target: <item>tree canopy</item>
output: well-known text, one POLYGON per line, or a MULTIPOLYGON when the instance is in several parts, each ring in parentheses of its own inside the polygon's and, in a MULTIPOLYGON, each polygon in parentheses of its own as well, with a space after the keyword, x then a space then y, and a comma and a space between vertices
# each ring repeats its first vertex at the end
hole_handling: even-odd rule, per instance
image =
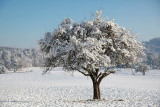
POLYGON ((136 37, 131 34, 129 30, 127 30, 123 27, 121 27, 112 20, 108 20, 107 18, 101 17, 102 13, 102 11, 97 11, 97 14, 95 18, 80 23, 72 22, 74 21, 70 18, 65 19, 59 26, 59 27, 52 32, 53 33, 48 32, 46 33, 44 39, 39 40, 40 47, 42 51, 49 55, 47 59, 46 58, 46 62, 45 66, 48 67, 52 67, 63 66, 64 69, 69 70, 79 70, 83 69, 86 74, 90 74, 84 69, 89 69, 87 71, 90 71, 95 72, 97 68, 98 69, 104 68, 104 72, 105 71, 116 66, 120 64, 125 65, 132 65, 136 63, 141 62, 141 58, 140 57, 144 55, 143 50, 143 45, 139 42, 138 42, 136 37))

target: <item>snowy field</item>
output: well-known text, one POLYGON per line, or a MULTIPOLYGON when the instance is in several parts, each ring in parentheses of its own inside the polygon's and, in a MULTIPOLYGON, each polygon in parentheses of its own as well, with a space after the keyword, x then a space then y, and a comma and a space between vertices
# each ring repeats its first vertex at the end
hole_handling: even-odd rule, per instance
POLYGON ((16 73, 11 72, 6 74, 0 74, 0 107, 74 107, 72 106, 79 107, 119 107, 160 107, 160 70, 152 70, 148 71, 144 77, 141 73, 137 73, 133 76, 131 71, 126 72, 126 70, 119 70, 116 74, 112 74, 105 78, 102 82, 100 87, 101 91, 101 96, 102 100, 96 101, 91 100, 92 98, 92 83, 89 77, 84 77, 81 73, 75 72, 72 76, 72 73, 64 72, 61 68, 57 68, 50 72, 42 76, 42 69, 38 68, 28 68, 16 73))

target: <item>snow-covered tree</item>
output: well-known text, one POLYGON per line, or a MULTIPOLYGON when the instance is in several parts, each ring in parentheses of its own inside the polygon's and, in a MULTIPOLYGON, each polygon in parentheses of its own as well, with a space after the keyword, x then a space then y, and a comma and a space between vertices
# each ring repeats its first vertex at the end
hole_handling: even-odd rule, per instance
POLYGON ((11 68, 15 69, 14 70, 14 72, 16 72, 18 68, 17 65, 18 67, 18 62, 16 57, 17 56, 13 55, 11 57, 11 68))
POLYGON ((145 75, 145 72, 149 71, 149 66, 143 63, 138 64, 136 67, 135 65, 135 70, 136 72, 140 72, 144 74, 142 75, 145 75))
POLYGON ((3 51, 1 56, 3 60, 2 64, 5 65, 6 68, 9 69, 10 69, 11 61, 11 53, 9 51, 5 50, 3 51))
POLYGON ((28 58, 24 56, 23 56, 19 58, 17 58, 17 61, 18 65, 17 66, 19 70, 21 68, 32 67, 32 63, 31 59, 28 58))
POLYGON ((64 69, 69 71, 74 70, 72 71, 77 71, 81 73, 86 76, 90 77, 93 83, 93 99, 100 99, 100 90, 99 86, 103 78, 114 72, 114 68, 118 65, 131 66, 134 64, 141 62, 142 58, 140 57, 144 56, 143 49, 143 45, 139 42, 138 42, 136 37, 131 34, 129 30, 127 30, 123 27, 119 26, 118 24, 114 23, 114 20, 109 20, 106 18, 101 17, 103 11, 97 11, 97 14, 95 18, 79 23, 73 22, 74 21, 70 18, 65 19, 59 26, 58 28, 53 31, 53 33, 47 32, 44 37, 44 38, 39 41, 40 49, 48 56, 45 62, 45 66, 47 69, 45 72, 54 67, 63 66, 64 69))

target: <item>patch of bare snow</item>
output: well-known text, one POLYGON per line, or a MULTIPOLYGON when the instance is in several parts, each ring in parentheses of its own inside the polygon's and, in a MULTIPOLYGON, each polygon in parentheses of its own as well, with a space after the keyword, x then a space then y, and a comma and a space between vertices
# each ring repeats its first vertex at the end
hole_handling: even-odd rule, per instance
POLYGON ((41 107, 48 106, 54 107, 65 106, 72 106, 81 107, 85 106, 90 107, 105 107, 103 106, 112 107, 122 107, 120 106, 127 107, 160 107, 160 70, 149 70, 144 77, 141 72, 134 75, 133 76, 131 71, 127 72, 123 70, 118 71, 116 74, 112 74, 105 78, 102 82, 100 87, 101 91, 101 95, 102 99, 93 101, 92 98, 92 83, 89 77, 84 77, 81 73, 75 72, 72 77, 72 73, 63 72, 62 68, 56 68, 44 75, 42 75, 42 69, 38 68, 29 68, 22 71, 22 72, 2 74, 0 76, 0 107, 18 107, 18 106, 22 107, 41 106, 41 107), (23 72, 25 71, 31 71, 29 72, 23 72))

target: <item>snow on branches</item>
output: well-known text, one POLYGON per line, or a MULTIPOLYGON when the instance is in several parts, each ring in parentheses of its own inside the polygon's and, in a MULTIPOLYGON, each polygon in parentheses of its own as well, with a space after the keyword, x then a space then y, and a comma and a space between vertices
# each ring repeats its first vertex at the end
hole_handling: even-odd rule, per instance
POLYGON ((84 73, 90 74, 90 72, 96 72, 96 69, 102 69, 102 67, 105 73, 109 68, 112 68, 120 64, 123 65, 132 65, 141 62, 142 58, 140 57, 144 56, 143 49, 143 45, 139 42, 138 42, 136 37, 132 35, 129 31, 115 23, 114 20, 109 20, 105 18, 101 17, 102 13, 102 11, 97 11, 97 14, 94 19, 91 19, 87 21, 84 21, 80 23, 72 22, 74 21, 70 18, 66 19, 60 24, 58 28, 53 31, 53 33, 46 33, 45 37, 39 41, 40 49, 48 55, 48 57, 46 60, 46 67, 52 67, 63 66, 64 69, 69 70, 78 70, 84 73))

